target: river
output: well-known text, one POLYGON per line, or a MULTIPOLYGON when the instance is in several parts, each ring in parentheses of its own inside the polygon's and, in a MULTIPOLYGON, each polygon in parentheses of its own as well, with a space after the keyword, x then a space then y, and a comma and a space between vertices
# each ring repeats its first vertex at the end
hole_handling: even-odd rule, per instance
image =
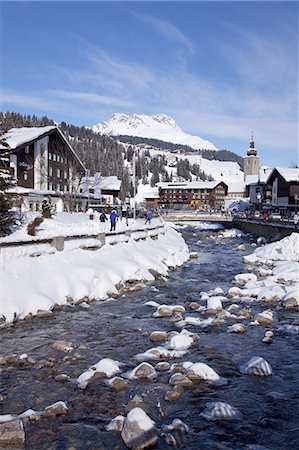
MULTIPOLYGON (((198 252, 199 258, 191 260, 182 267, 171 272, 167 280, 161 279, 148 284, 142 289, 124 294, 119 298, 97 303, 91 303, 89 308, 65 306, 59 309, 50 317, 23 321, 0 329, 0 355, 27 353, 33 361, 18 361, 2 367, 0 374, 0 414, 19 414, 30 408, 38 411, 59 400, 65 401, 70 409, 67 415, 26 424, 26 450, 64 450, 126 449, 119 433, 106 431, 105 426, 118 414, 126 415, 126 406, 136 393, 142 397, 142 406, 156 423, 159 430, 174 419, 179 418, 191 428, 185 436, 176 432, 177 448, 193 450, 204 449, 299 450, 299 349, 298 334, 276 329, 279 324, 299 324, 298 313, 269 306, 275 311, 274 338, 271 345, 261 342, 266 329, 261 326, 249 326, 250 319, 243 322, 247 329, 244 334, 227 333, 227 326, 236 321, 206 327, 188 326, 188 330, 198 334, 197 344, 182 358, 171 362, 200 361, 209 364, 228 382, 217 387, 204 382, 183 391, 178 401, 166 401, 163 396, 169 388, 169 373, 162 373, 152 381, 130 380, 128 389, 119 391, 109 388, 103 379, 93 380, 84 391, 71 382, 64 383, 53 380, 57 374, 65 373, 74 379, 102 358, 108 357, 126 363, 125 371, 135 367, 132 357, 156 345, 147 336, 154 330, 180 331, 169 318, 153 318, 154 309, 144 304, 151 300, 163 304, 183 304, 190 315, 198 315, 188 308, 189 302, 199 301, 199 292, 219 287, 227 291, 235 274, 248 272, 241 258, 253 251, 251 236, 217 240, 218 230, 203 230, 189 224, 180 228, 190 250, 198 252), (243 413, 243 420, 231 422, 211 422, 200 416, 207 402, 221 401, 229 403, 243 413), (241 374, 239 367, 255 355, 264 357, 273 367, 272 377, 260 377, 241 374), (59 352, 51 346, 56 340, 64 340, 72 343, 77 349, 71 353, 59 352), (240 243, 244 244, 244 251, 235 250, 240 243)), ((269 308, 254 302, 249 305, 255 313, 269 308)), ((159 436, 157 449, 173 449, 159 436)))

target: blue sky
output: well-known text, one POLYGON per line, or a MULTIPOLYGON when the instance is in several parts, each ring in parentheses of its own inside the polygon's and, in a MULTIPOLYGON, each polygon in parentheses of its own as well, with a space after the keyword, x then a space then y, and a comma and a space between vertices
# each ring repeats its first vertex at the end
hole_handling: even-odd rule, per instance
POLYGON ((225 148, 242 155, 246 153, 252 129, 261 161, 264 165, 289 166, 298 160, 298 5, 294 2, 223 2, 1 2, 1 57, 2 61, 1 82, 1 110, 12 110, 28 114, 45 115, 58 121, 90 126, 107 119, 115 112, 153 114, 164 113, 173 117, 184 130, 210 140, 219 148, 225 148))

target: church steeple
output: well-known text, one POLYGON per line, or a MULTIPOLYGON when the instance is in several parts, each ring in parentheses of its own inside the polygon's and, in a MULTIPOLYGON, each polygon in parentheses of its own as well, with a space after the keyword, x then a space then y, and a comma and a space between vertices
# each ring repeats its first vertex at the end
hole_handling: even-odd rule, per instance
POLYGON ((250 144, 249 148, 247 152, 247 156, 257 156, 257 150, 255 148, 255 144, 253 138, 253 131, 252 131, 250 144))
POLYGON ((252 131, 251 138, 249 148, 247 151, 247 154, 244 159, 244 178, 246 182, 246 179, 247 175, 258 175, 259 173, 259 156, 257 156, 257 150, 255 149, 255 145, 253 136, 253 132, 252 131))

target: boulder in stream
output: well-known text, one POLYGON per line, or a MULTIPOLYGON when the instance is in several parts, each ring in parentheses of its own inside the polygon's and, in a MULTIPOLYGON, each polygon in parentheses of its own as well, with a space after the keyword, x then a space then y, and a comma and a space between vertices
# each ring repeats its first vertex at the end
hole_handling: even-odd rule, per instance
POLYGON ((25 441, 25 434, 23 424, 21 420, 15 420, 10 422, 0 423, 0 447, 21 448, 25 441))
POLYGON ((125 419, 124 424, 121 435, 123 440, 128 448, 140 449, 140 450, 151 446, 157 443, 157 432, 155 424, 145 412, 144 410, 139 407, 136 407, 129 412, 125 419))

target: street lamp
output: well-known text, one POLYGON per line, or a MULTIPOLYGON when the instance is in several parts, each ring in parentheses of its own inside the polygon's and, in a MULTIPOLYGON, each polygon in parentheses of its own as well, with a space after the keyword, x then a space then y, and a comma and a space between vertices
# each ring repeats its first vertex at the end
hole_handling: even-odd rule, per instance
POLYGON ((135 200, 136 194, 136 148, 134 148, 133 151, 133 162, 132 160, 133 166, 133 195, 134 199, 133 210, 133 218, 135 222, 136 216, 136 204, 135 200))

